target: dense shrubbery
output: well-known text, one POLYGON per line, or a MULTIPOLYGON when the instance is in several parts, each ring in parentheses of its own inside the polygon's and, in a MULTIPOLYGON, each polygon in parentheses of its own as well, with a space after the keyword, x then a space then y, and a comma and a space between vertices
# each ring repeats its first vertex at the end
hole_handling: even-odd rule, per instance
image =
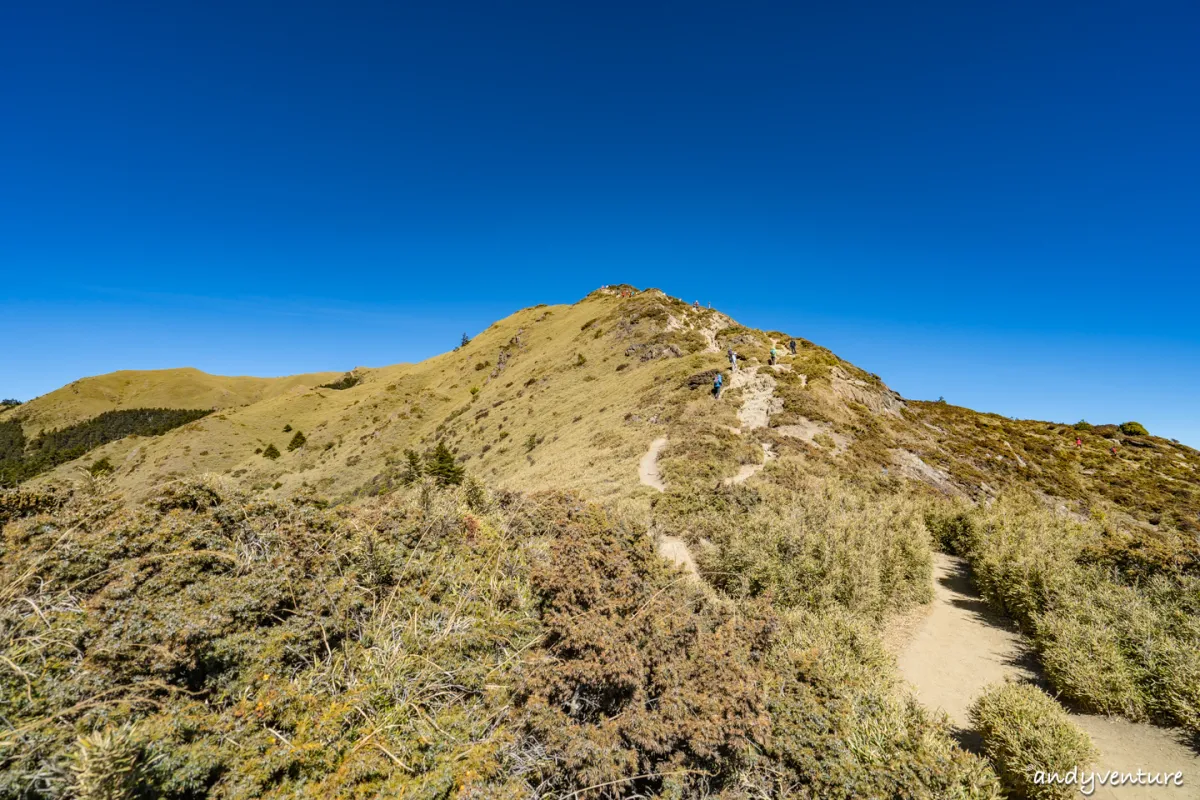
POLYGON ((22 460, 25 456, 25 450, 27 442, 21 423, 16 420, 0 421, 0 469, 5 462, 22 460))
POLYGON ((1031 497, 1006 494, 989 507, 930 514, 928 523, 945 549, 968 557, 975 581, 986 599, 1019 623, 1033 638, 1047 676, 1062 696, 1084 710, 1122 715, 1135 720, 1157 718, 1200 734, 1200 577, 1188 572, 1195 564, 1169 548, 1153 549, 1143 537, 1119 536, 1094 522, 1076 521, 1050 510, 1031 497))
MULTIPOLYGON (((500 761, 515 739, 503 724, 513 672, 537 637, 523 550, 496 523, 461 514, 455 497, 422 491, 357 512, 355 526, 309 503, 276 505, 248 498, 210 480, 178 485, 152 507, 131 510, 112 497, 76 501, 49 524, 42 518, 7 528, 7 554, 0 572, 0 652, 16 670, 0 670, 0 694, 8 744, 0 761, 0 796, 77 797, 83 787, 79 753, 105 737, 121 739, 140 796, 293 796, 302 787, 320 797, 360 795, 431 797, 506 774, 500 761)), ((103 759, 92 759, 92 780, 102 780, 103 759)))
POLYGON ((666 528, 690 531, 712 543, 699 556, 700 571, 711 583, 736 597, 768 597, 777 605, 818 610, 840 607, 878 622, 888 614, 931 599, 932 569, 930 541, 918 503, 899 495, 873 495, 840 481, 805 478, 794 492, 764 486, 747 507, 743 505, 745 494, 731 486, 685 502, 681 492, 671 493, 659 504, 666 528))
POLYGON ((995 797, 996 779, 981 761, 953 747, 944 726, 896 697, 885 658, 871 634, 846 614, 775 616, 765 604, 716 598, 665 567, 643 532, 570 495, 489 495, 478 483, 447 490, 425 480, 400 493, 330 510, 306 495, 278 503, 254 498, 212 478, 173 483, 142 507, 102 493, 76 497, 50 517, 41 501, 13 503, 0 568, 0 679, 5 748, 0 756, 0 796, 69 797, 104 787, 166 799, 235 796, 565 797, 584 790, 589 797, 995 797))
POLYGON ((1149 432, 1144 426, 1137 422, 1133 421, 1129 421, 1121 424, 1119 427, 1121 432, 1129 436, 1148 436, 1149 432))
POLYGON ((0 528, 9 521, 23 517, 54 510, 64 503, 65 498, 53 492, 47 491, 33 491, 25 489, 0 489, 0 528))
POLYGON ((1088 735, 1074 724, 1056 701, 1033 685, 1008 683, 990 687, 978 698, 970 710, 971 719, 983 741, 984 749, 1007 789, 1018 796, 1037 800, 1068 799, 1075 796, 1077 786, 1034 782, 1037 771, 1067 775, 1073 768, 1081 770, 1093 763, 1097 753, 1088 735))
POLYGON ((0 422, 0 486, 12 486, 61 464, 79 457, 98 446, 131 435, 156 436, 210 414, 212 410, 151 408, 109 411, 85 421, 63 428, 44 432, 27 443, 18 421, 0 422))

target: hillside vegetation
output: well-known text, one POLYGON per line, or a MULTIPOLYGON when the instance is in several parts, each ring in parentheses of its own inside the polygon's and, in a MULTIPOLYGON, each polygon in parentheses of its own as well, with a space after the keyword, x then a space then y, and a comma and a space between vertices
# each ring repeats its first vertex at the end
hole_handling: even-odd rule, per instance
POLYGON ((996 779, 984 763, 955 747, 944 725, 898 695, 884 655, 855 614, 775 610, 761 601, 725 599, 679 578, 656 555, 641 528, 567 493, 491 495, 477 485, 443 490, 430 482, 330 510, 309 496, 278 503, 246 495, 216 478, 173 484, 145 505, 131 507, 100 481, 53 512, 9 503, 0 584, 5 729, 0 732, 0 794, 29 797, 365 796, 446 797, 630 797, 883 796, 901 790, 915 797, 996 797, 996 779))
POLYGON ((149 408, 105 412, 91 419, 58 429, 45 430, 30 441, 26 440, 21 423, 15 420, 0 420, 0 487, 14 486, 57 465, 76 459, 105 443, 133 436, 155 436, 207 416, 208 410, 149 408))
MULTIPOLYGON (((88 442, 88 453, 0 493, 0 721, 0 797, 447 797, 996 798, 1023 781, 1028 752, 1067 765, 1091 753, 1060 721, 1054 699, 1021 688, 992 695, 978 706, 992 763, 959 747, 946 720, 909 697, 881 640, 892 622, 931 600, 935 549, 966 556, 985 598, 1023 627, 1060 699, 1083 708, 1200 731, 1200 537, 1200 453, 1133 428, 1022 421, 898 397, 879 379, 799 336, 753 330, 654 290, 602 288, 574 305, 526 308, 427 362, 306 377, 154 435, 88 442), (1045 723, 1029 738, 1004 721, 1009 708, 1045 723), (711 390, 717 373, 727 380, 719 400, 711 390)), ((37 400, 0 416, 0 446, 32 453, 28 425, 67 405, 37 400)))
POLYGON ((17 419, 22 423, 25 434, 31 438, 46 430, 74 425, 109 411, 146 408, 217 409, 240 407, 314 386, 337 377, 337 372, 327 372, 278 378, 233 377, 210 375, 191 368, 141 371, 125 370, 95 377, 83 378, 13 409, 7 419, 17 419))

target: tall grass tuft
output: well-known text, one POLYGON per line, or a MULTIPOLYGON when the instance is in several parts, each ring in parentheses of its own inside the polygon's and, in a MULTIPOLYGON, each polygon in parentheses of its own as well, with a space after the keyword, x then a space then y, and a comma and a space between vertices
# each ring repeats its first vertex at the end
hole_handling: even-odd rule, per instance
POLYGON ((986 753, 1007 790, 1017 796, 1038 800, 1067 800, 1076 794, 1076 786, 1036 780, 1038 772, 1066 776, 1072 769, 1083 770, 1095 760, 1097 753, 1088 735, 1076 726, 1057 702, 1036 687, 1027 684, 1005 683, 987 688, 970 709, 972 723, 981 735, 986 753))

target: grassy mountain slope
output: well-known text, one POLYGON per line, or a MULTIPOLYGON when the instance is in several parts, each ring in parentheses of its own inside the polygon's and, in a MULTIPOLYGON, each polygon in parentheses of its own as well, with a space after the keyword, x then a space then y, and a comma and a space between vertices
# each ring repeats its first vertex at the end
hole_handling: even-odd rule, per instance
MULTIPOLYGON (((185 370, 161 380, 158 373, 121 373, 78 382, 14 411, 29 423, 82 413, 84 396, 124 405, 154 402, 178 407, 223 400, 220 412, 158 438, 122 439, 87 456, 110 458, 120 487, 143 494, 167 479, 200 472, 226 473, 261 489, 312 489, 333 497, 375 492, 397 483, 406 449, 424 451, 445 440, 469 472, 499 487, 579 489, 598 499, 652 495, 637 482, 636 463, 652 440, 665 434, 671 441, 661 460, 668 482, 719 481, 763 460, 763 444, 784 464, 795 462, 808 473, 909 478, 946 494, 982 500, 1013 486, 1031 489, 1082 515, 1107 514, 1143 535, 1187 540, 1200 531, 1200 452, 1158 437, 1125 435, 1112 425, 1081 432, 1063 424, 1015 420, 940 403, 904 402, 877 377, 800 338, 796 356, 787 352, 788 333, 747 330, 717 311, 697 309, 653 289, 626 299, 614 288, 596 291, 574 305, 533 307, 495 323, 466 346, 419 363, 354 371, 360 383, 343 390, 316 388, 335 374, 269 380, 219 379, 185 370), (746 384, 730 383, 720 403, 710 397, 711 375, 720 369, 730 378, 726 351, 739 352, 746 384), (747 425, 737 414, 749 398, 762 418, 747 425), (306 444, 290 452, 287 427, 304 432, 306 444), (270 445, 283 454, 273 462, 254 452, 270 445), (780 366, 766 366, 772 342, 779 345, 780 366)), ((69 464, 42 479, 48 483, 71 481, 69 464)))
POLYGON ((335 380, 340 373, 318 373, 277 378, 231 377, 211 375, 192 368, 140 371, 125 370, 99 376, 83 378, 13 409, 8 419, 19 419, 30 438, 43 431, 77 423, 106 411, 139 408, 226 408, 242 406, 335 380))
POLYGON ((1146 434, 1009 419, 938 403, 906 402, 875 377, 798 336, 795 356, 785 351, 789 333, 756 331, 653 290, 626 296, 615 286, 570 305, 530 307, 496 323, 467 345, 421 363, 355 371, 340 390, 304 385, 219 411, 155 437, 125 437, 0 496, 0 710, 0 793, 59 799, 119 785, 139 796, 649 797, 1000 797, 994 771, 953 744, 946 723, 906 696, 878 637, 896 616, 930 600, 934 547, 967 557, 987 599, 1018 623, 1033 642, 1054 690, 1080 707, 1200 732, 1198 500, 1200 452, 1146 434), (443 443, 470 477, 459 488, 406 479, 406 449, 425 454, 443 443), (639 481, 639 463, 653 442, 664 442, 656 464, 662 491, 639 481), (653 555, 667 539, 689 556, 690 577, 653 555), (98 479, 78 468, 105 457, 116 471, 98 479), (718 370, 729 380, 720 400, 710 390, 718 370), (739 353, 739 372, 730 374, 726 350, 739 353))

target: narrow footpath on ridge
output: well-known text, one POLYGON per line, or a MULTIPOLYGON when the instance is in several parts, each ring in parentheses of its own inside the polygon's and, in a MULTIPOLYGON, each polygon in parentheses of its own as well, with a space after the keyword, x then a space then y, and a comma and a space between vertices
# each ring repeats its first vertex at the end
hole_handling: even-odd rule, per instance
MULTIPOLYGON (((935 598, 927 615, 907 631, 906 642, 893 642, 902 676, 914 688, 917 698, 928 708, 944 710, 957 728, 960 741, 969 748, 977 750, 981 744, 968 719, 968 708, 988 684, 1004 680, 1033 681, 1047 689, 1029 644, 1007 619, 994 613, 972 587, 965 560, 937 552, 935 556, 935 598)), ((1184 773, 1183 786, 1097 786, 1092 798, 1128 800, 1200 797, 1200 756, 1183 743, 1181 732, 1117 718, 1070 712, 1072 720, 1090 735, 1101 755, 1090 769, 1099 773, 1111 770, 1123 772, 1184 773)))

